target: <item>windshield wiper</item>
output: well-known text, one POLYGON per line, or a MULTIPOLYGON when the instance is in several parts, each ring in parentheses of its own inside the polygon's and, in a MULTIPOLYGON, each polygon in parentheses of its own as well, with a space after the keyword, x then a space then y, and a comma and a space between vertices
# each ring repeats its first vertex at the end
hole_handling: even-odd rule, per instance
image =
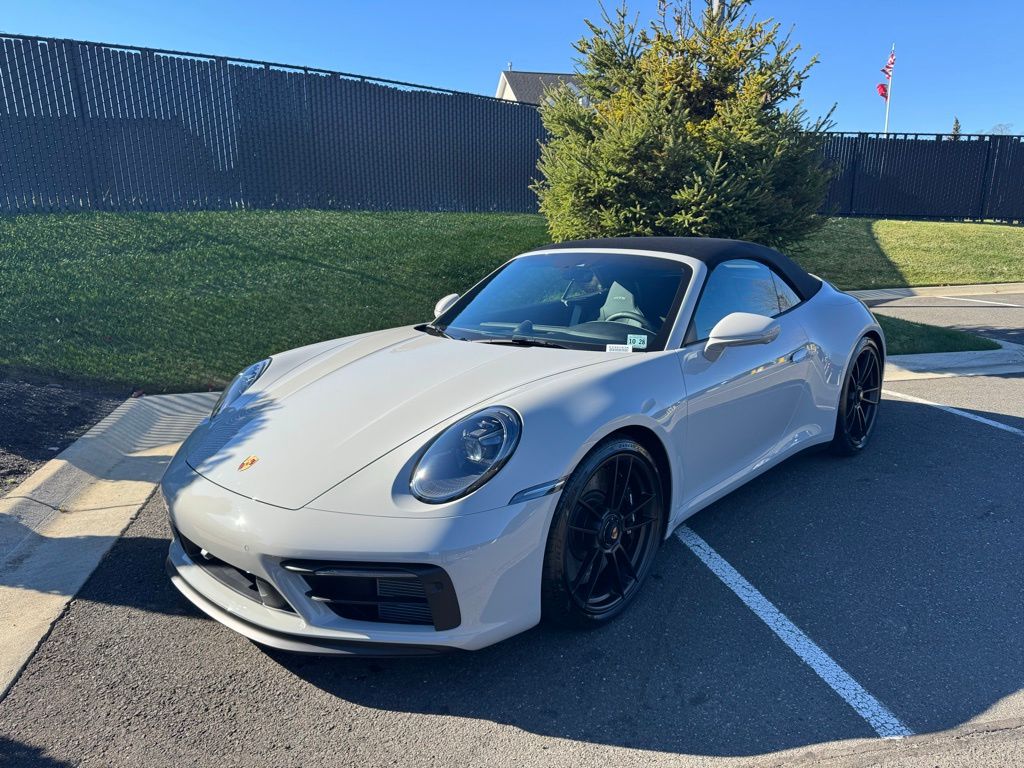
POLYGON ((520 335, 513 335, 510 337, 475 340, 475 343, 488 344, 507 344, 521 346, 534 346, 564 349, 570 349, 566 345, 540 338, 520 335))
POLYGON ((428 323, 421 326, 420 327, 423 331, 431 335, 450 339, 454 338, 440 328, 432 324, 428 323))

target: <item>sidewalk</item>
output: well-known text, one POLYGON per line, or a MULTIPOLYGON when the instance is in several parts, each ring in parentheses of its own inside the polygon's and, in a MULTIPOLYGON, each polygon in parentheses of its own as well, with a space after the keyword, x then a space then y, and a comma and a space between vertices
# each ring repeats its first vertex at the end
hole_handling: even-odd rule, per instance
POLYGON ((1003 341, 998 341, 1002 348, 998 350, 902 355, 892 355, 886 359, 884 381, 903 381, 916 379, 958 376, 1000 375, 1024 373, 1024 346, 1003 341))
POLYGON ((31 654, 135 514, 150 497, 178 445, 210 411, 219 393, 201 393, 144 397, 126 401, 53 460, 44 465, 0 501, 0 645, 0 697, 5 692, 31 654))

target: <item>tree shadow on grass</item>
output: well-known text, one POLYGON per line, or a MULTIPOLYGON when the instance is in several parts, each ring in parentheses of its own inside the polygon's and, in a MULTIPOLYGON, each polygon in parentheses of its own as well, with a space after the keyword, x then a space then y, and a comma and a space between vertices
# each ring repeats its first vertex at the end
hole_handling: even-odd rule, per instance
POLYGON ((845 217, 829 219, 823 228, 806 240, 789 248, 794 258, 807 270, 820 277, 833 283, 842 290, 905 287, 909 284, 899 267, 889 258, 878 240, 874 227, 876 220, 871 218, 845 217))
MULTIPOLYGON (((934 325, 983 337, 992 340, 1024 345, 1024 308, 1005 306, 974 304, 970 306, 958 305, 947 302, 926 303, 919 300, 913 303, 881 302, 871 308, 878 314, 900 320, 934 325)), ((950 288, 949 293, 955 293, 956 288, 950 288)))

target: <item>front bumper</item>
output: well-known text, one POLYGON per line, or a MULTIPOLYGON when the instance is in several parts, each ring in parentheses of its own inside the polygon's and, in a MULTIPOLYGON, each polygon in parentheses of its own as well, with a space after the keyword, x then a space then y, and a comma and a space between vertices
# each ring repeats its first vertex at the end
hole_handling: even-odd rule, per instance
POLYGON ((173 542, 172 549, 165 562, 165 569, 174 586, 197 607, 211 618, 262 645, 291 652, 321 655, 339 655, 369 658, 434 655, 456 651, 451 647, 423 645, 374 643, 362 641, 356 642, 331 638, 320 638, 294 635, 273 631, 242 619, 224 609, 195 589, 177 570, 173 542))
POLYGON ((175 534, 167 558, 167 569, 175 586, 203 612, 258 643, 285 650, 321 654, 386 656, 436 653, 444 650, 481 648, 533 627, 540 619, 541 572, 548 529, 558 494, 495 509, 451 517, 375 516, 306 509, 288 510, 268 505, 221 488, 193 471, 178 455, 168 469, 161 486, 175 534), (445 620, 427 625, 347 618, 312 594, 309 581, 294 564, 311 562, 417 568, 444 575, 435 583, 439 590, 442 580, 454 593, 457 609, 452 621, 450 607, 445 620), (259 583, 278 596, 268 603, 213 575, 208 563, 198 564, 200 547, 210 557, 259 583))

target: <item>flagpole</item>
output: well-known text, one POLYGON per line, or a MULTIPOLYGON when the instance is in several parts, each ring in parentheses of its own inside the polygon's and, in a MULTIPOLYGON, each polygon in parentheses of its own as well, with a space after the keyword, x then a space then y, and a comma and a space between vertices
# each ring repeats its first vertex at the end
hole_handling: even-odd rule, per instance
MULTIPOLYGON (((889 111, 894 71, 894 66, 889 74, 886 101, 885 119, 884 130, 884 134, 888 135, 889 119, 889 111)), ((895 50, 895 43, 893 43, 891 51, 893 54, 895 50)))

